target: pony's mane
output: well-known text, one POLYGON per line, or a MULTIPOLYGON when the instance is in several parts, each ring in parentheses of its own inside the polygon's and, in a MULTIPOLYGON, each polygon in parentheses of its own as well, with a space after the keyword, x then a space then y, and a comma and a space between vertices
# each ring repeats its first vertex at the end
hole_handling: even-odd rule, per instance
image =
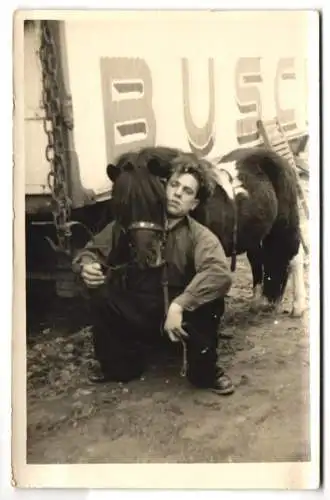
POLYGON ((122 226, 127 228, 132 222, 141 221, 148 221, 163 225, 166 205, 166 193, 160 177, 151 174, 148 166, 149 160, 155 160, 166 167, 170 169, 170 162, 179 153, 178 150, 162 147, 148 147, 135 152, 125 153, 119 157, 116 163, 116 167, 120 168, 120 173, 113 184, 112 199, 112 204, 113 214, 115 218, 122 226))
POLYGON ((138 158, 138 162, 140 166, 147 166, 147 163, 151 160, 156 160, 161 165, 167 165, 169 168, 172 161, 181 154, 184 153, 180 149, 163 146, 157 146, 155 147, 146 147, 142 148, 137 152, 138 158))

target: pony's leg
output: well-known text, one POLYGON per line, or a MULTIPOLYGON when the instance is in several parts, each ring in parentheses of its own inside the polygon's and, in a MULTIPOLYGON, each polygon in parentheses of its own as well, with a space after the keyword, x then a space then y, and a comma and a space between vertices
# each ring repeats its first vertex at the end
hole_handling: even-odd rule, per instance
POLYGON ((298 253, 292 260, 290 264, 290 272, 292 279, 293 300, 292 311, 292 316, 299 317, 303 314, 306 309, 306 291, 304 279, 304 251, 302 245, 300 245, 298 253))
POLYGON ((262 306, 264 298, 262 294, 263 282, 263 275, 262 252, 262 248, 260 244, 259 246, 252 250, 247 251, 247 257, 249 261, 251 267, 253 280, 253 295, 250 306, 251 310, 258 310, 262 306))

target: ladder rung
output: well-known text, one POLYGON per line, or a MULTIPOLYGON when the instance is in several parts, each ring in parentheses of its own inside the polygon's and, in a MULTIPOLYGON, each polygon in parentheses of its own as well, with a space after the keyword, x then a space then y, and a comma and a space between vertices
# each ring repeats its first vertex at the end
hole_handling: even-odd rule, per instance
MULTIPOLYGON (((274 137, 275 136, 271 137, 272 140, 271 141, 274 146, 281 144, 287 144, 287 140, 282 137, 284 136, 278 136, 274 137)), ((271 138, 269 136, 267 137, 271 138)))
POLYGON ((263 120, 262 125, 264 128, 272 126, 276 126, 276 127, 278 126, 278 122, 275 118, 270 120, 264 121, 263 120))
POLYGON ((287 146, 288 145, 284 145, 274 146, 273 145, 271 146, 274 151, 278 152, 282 152, 283 154, 286 153, 290 152, 290 151, 287 146))
POLYGON ((290 147, 287 141, 280 141, 282 142, 272 143, 272 147, 283 148, 285 147, 286 149, 290 150, 290 147))
POLYGON ((278 131, 275 131, 277 132, 272 134, 267 132, 265 133, 272 142, 279 141, 283 141, 284 139, 282 134, 278 133, 278 131))
POLYGON ((282 134, 277 130, 279 129, 275 128, 270 130, 269 129, 265 129, 266 134, 270 137, 282 137, 282 134))
MULTIPOLYGON (((285 152, 287 153, 283 153, 280 155, 286 158, 287 159, 291 159, 294 163, 295 161, 294 157, 291 152, 285 152)), ((279 152, 278 154, 280 154, 279 152)))
POLYGON ((282 146, 280 147, 272 147, 273 151, 276 151, 277 153, 286 154, 291 154, 291 153, 287 146, 282 146))

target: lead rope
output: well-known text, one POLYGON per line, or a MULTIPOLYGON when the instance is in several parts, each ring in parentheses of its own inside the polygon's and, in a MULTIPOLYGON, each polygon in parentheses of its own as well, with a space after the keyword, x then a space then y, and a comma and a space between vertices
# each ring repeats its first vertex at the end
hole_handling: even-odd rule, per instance
POLYGON ((236 268, 237 256, 237 243, 238 223, 238 217, 236 200, 235 189, 233 188, 234 197, 233 204, 234 219, 233 234, 233 242, 231 260, 231 272, 235 272, 236 268))
MULTIPOLYGON (((166 259, 163 259, 164 263, 162 278, 162 283, 164 302, 164 314, 165 320, 167 315, 169 307, 169 302, 168 281, 167 264, 166 259)), ((182 337, 178 337, 181 343, 183 348, 183 355, 182 366, 180 372, 180 376, 185 377, 187 373, 188 364, 187 351, 187 346, 185 341, 182 337)), ((163 245, 164 250, 168 232, 168 226, 167 219, 166 220, 165 225, 163 245)))
POLYGON ((187 345, 185 341, 185 340, 180 337, 180 340, 182 344, 183 348, 183 358, 182 365, 180 373, 181 376, 184 377, 187 375, 188 364, 187 353, 187 345))

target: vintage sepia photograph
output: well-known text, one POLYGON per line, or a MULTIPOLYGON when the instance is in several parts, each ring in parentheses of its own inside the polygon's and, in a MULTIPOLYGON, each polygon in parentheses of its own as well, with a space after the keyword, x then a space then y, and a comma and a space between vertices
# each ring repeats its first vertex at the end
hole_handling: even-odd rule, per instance
POLYGON ((16 11, 14 22, 14 69, 15 259, 13 357, 13 475, 18 486, 156 487, 159 478, 161 487, 317 488, 319 477, 319 302, 318 231, 319 136, 313 127, 316 119, 311 94, 318 103, 318 12, 306 10, 132 11, 30 11, 16 11), (185 465, 182 474, 153 473, 146 467, 157 464, 161 467, 185 465), (210 467, 210 479, 197 471, 197 465, 210 467), (131 466, 120 474, 107 467, 131 466), (144 464, 144 478, 134 466, 144 464))

